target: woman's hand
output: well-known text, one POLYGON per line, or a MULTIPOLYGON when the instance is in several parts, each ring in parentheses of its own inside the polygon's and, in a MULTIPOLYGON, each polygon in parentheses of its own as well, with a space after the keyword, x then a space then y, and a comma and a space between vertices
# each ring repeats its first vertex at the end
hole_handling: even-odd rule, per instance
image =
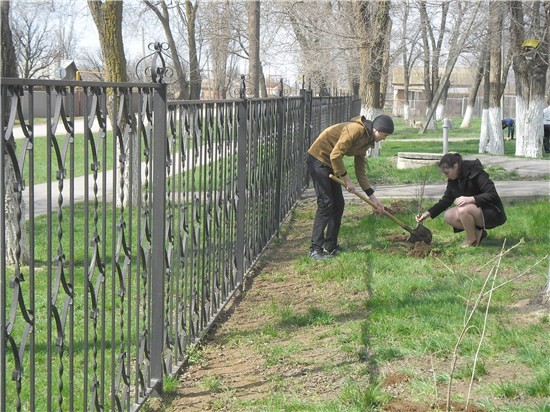
POLYGON ((426 219, 431 216, 430 212, 427 211, 427 212, 422 213, 415 216, 417 223, 421 223, 422 222, 426 219))
POLYGON ((455 199, 455 205, 459 207, 464 206, 468 204, 475 204, 475 198, 472 196, 462 196, 455 199))

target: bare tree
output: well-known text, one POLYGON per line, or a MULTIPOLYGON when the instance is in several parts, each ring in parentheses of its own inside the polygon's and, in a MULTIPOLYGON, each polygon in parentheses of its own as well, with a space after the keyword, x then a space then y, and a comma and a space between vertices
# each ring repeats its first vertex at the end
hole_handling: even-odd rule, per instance
POLYGON ((333 50, 331 43, 332 39, 327 35, 329 31, 329 21, 333 16, 333 11, 329 2, 314 3, 306 3, 292 3, 287 10, 288 16, 301 52, 303 70, 306 78, 310 78, 314 88, 318 90, 318 94, 322 96, 330 95, 333 82, 332 73, 336 72, 334 67, 333 50))
MULTIPOLYGON (((18 166, 12 162, 12 156, 7 153, 2 153, 4 170, 5 200, 5 228, 4 226, 6 248, 5 255, 7 264, 26 264, 30 258, 24 227, 24 221, 26 209, 21 193, 23 189, 22 184, 18 181, 15 171, 18 166)), ((10 0, 0 1, 1 52, 2 68, 1 77, 17 78, 17 60, 10 23, 10 0)), ((12 155, 16 153, 16 144, 13 135, 4 143, 7 149, 12 155)), ((2 103, 2 123, 6 124, 9 113, 8 103, 5 99, 2 103)))
POLYGON ((445 71, 438 81, 438 86, 433 95, 431 103, 428 107, 426 119, 420 133, 425 132, 433 117, 437 105, 450 78, 460 54, 465 48, 468 38, 472 32, 472 28, 476 20, 477 14, 482 2, 476 2, 467 9, 463 9, 463 15, 459 13, 460 18, 456 21, 451 38, 452 40, 449 46, 449 50, 447 62, 445 67, 445 71), (467 20, 464 22, 462 17, 468 15, 469 15, 467 20))
POLYGON ((105 81, 105 73, 103 56, 100 47, 96 48, 90 48, 83 50, 79 56, 80 66, 79 72, 82 80, 94 80, 105 81))
POLYGON ((51 13, 47 3, 15 3, 12 10, 13 20, 14 43, 16 51, 19 70, 21 77, 26 78, 46 78, 50 77, 52 70, 60 59, 61 55, 60 51, 55 41, 55 33, 48 23, 51 17, 51 13))
MULTIPOLYGON (((440 79, 440 75, 439 71, 441 51, 446 30, 447 17, 450 3, 448 0, 441 2, 441 12, 439 20, 439 30, 437 33, 431 22, 437 20, 429 17, 436 11, 428 12, 426 0, 420 0, 418 3, 420 12, 423 52, 424 86, 426 102, 426 106, 428 109, 432 106, 435 92, 439 86, 440 79)), ((430 118, 425 124, 425 128, 436 129, 435 118, 432 123, 430 118)))
POLYGON ((56 30, 55 28, 55 33, 57 40, 57 45, 59 57, 61 59, 70 59, 72 60, 76 58, 78 43, 78 36, 75 30, 75 19, 68 17, 56 10, 56 15, 58 22, 56 30))
POLYGON ((536 1, 532 2, 510 1, 511 21, 510 25, 511 39, 511 46, 513 50, 513 67, 516 83, 516 155, 537 158, 542 157, 543 121, 543 110, 545 106, 545 95, 547 91, 546 79, 548 67, 550 35, 550 2, 544 2, 536 1))
POLYGON ((410 112, 409 89, 411 74, 411 70, 419 56, 417 44, 420 34, 420 25, 417 24, 415 29, 410 33, 409 21, 411 8, 411 2, 407 0, 408 1, 400 3, 402 11, 401 32, 401 43, 400 48, 402 55, 403 79, 403 100, 403 120, 410 120, 410 112))
POLYGON ((179 90, 176 94, 176 99, 185 99, 189 98, 189 84, 186 77, 185 69, 180 59, 178 48, 171 29, 169 8, 165 0, 155 1, 155 2, 144 0, 144 4, 155 13, 163 28, 167 40, 176 74, 177 78, 177 82, 179 86, 179 90))

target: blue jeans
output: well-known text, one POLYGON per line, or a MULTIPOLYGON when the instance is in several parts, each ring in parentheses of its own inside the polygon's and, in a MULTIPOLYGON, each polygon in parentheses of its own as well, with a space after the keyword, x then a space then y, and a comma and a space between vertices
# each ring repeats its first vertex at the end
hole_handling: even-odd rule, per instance
POLYGON ((309 154, 306 163, 313 182, 317 199, 317 209, 313 225, 310 250, 322 251, 323 248, 330 251, 338 245, 338 236, 345 204, 341 185, 335 182, 329 178, 329 174, 333 173, 332 168, 318 160, 309 154))

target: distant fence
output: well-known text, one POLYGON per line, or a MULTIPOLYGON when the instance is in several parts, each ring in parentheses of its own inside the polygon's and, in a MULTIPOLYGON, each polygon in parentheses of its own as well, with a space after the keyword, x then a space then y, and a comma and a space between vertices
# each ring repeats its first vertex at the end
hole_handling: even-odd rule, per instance
MULTIPOLYGON (((468 102, 468 97, 447 97, 444 114, 445 117, 456 117, 460 118, 465 116, 468 102)), ((414 99, 409 100, 409 109, 411 118, 418 120, 422 120, 426 115, 427 105, 426 100, 414 99)), ((511 95, 506 95, 502 97, 501 104, 503 117, 508 117, 515 118, 515 107, 516 97, 511 95)), ((403 100, 396 101, 389 99, 386 102, 386 108, 392 112, 396 116, 403 116, 403 100)), ((475 101, 473 108, 473 116, 481 117, 483 109, 483 96, 478 96, 475 101)))
POLYGON ((0 311, 1 354, 0 359, 0 410, 137 410, 152 393, 162 391, 163 377, 174 375, 186 364, 190 347, 200 341, 234 293, 242 287, 244 278, 290 212, 308 181, 305 166, 306 151, 311 141, 325 126, 359 115, 357 101, 349 97, 313 97, 311 91, 302 90, 300 97, 238 100, 166 102, 166 85, 18 80, 1 79, 3 126, 0 202, 4 212, 0 221, 0 311), (46 89, 46 119, 37 120, 33 90, 46 89), (84 105, 84 118, 75 119, 76 105, 84 105), (23 111, 22 96, 29 95, 23 111))

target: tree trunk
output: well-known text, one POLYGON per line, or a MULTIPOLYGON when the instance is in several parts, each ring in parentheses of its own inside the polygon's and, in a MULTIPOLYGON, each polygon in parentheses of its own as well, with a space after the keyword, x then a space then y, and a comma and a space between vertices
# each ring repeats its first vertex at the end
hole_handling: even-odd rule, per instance
POLYGON ((470 89, 468 99, 466 110, 460 128, 469 128, 471 125, 471 121, 473 114, 476 100, 478 92, 484 72, 486 61, 489 57, 488 53, 484 51, 480 55, 474 81, 470 89))
POLYGON ((252 97, 259 97, 260 52, 260 1, 256 0, 252 0, 248 2, 248 29, 249 51, 249 71, 250 83, 252 86, 252 97))
POLYGON ((427 114, 424 126, 419 133, 424 133, 429 126, 432 120, 436 107, 434 107, 439 101, 443 92, 443 88, 449 80, 452 72, 459 57, 461 52, 464 48, 476 18, 481 2, 478 2, 473 5, 471 10, 469 20, 466 24, 466 26, 463 30, 460 23, 455 26, 453 35, 451 36, 453 40, 450 45, 449 58, 446 65, 445 72, 441 78, 439 84, 439 86, 434 94, 433 100, 427 109, 427 114))
POLYGON ((264 97, 262 98, 268 97, 267 90, 265 75, 263 68, 263 66, 260 61, 260 74, 259 83, 260 93, 260 97, 264 97))
MULTIPOLYGON (((96 0, 88 0, 88 5, 97 28, 105 66, 106 80, 112 82, 127 82, 128 78, 122 34, 123 1, 109 0, 104 2, 96 0)), ((117 206, 121 207, 126 205, 130 198, 130 191, 133 199, 137 199, 139 192, 138 181, 140 166, 140 155, 137 144, 130 145, 128 140, 120 139, 122 145, 119 149, 132 164, 120 162, 119 167, 116 171, 118 174, 117 178, 123 180, 124 184, 120 192, 116 194, 117 206), (130 153, 130 146, 133 146, 133 153, 130 153), (129 175, 131 169, 134 176, 129 175), (134 183, 130 188, 130 180, 134 183)), ((136 139, 135 129, 126 134, 126 128, 131 128, 131 124, 137 124, 129 120, 124 113, 120 119, 116 116, 114 95, 109 95, 107 102, 110 123, 114 134, 116 129, 113 125, 117 124, 123 137, 128 135, 128 139, 136 139)))
POLYGON ((444 87, 442 92, 441 97, 437 105, 436 116, 436 120, 441 120, 446 117, 446 106, 449 88, 450 88, 450 83, 451 82, 447 81, 444 87))
POLYGON ((212 64, 211 72, 213 99, 224 99, 227 97, 228 85, 227 64, 229 55, 230 25, 231 18, 229 14, 229 6, 227 2, 211 2, 206 3, 207 11, 212 14, 211 29, 207 39, 210 46, 211 54, 210 59, 212 64))
MULTIPOLYGON (((7 265, 24 265, 28 264, 30 257, 25 227, 26 209, 22 194, 23 187, 21 182, 17 182, 14 168, 19 166, 12 163, 12 159, 7 153, 3 153, 4 176, 5 198, 5 228, 4 226, 6 247, 5 256, 7 265)), ((1 77, 17 78, 17 62, 9 18, 10 0, 0 2, 1 50, 1 77)), ((6 125, 10 110, 8 98, 2 101, 2 123, 6 125)), ((13 135, 4 143, 15 153, 17 148, 13 135)))
POLYGON ((187 27, 189 48, 190 84, 190 93, 189 97, 193 100, 200 99, 202 87, 202 81, 198 57, 198 53, 196 38, 196 20, 199 1, 197 0, 193 6, 190 0, 186 0, 187 27))
POLYGON ((118 82, 126 82, 127 78, 126 61, 122 36, 122 21, 123 1, 109 0, 103 2, 96 0, 88 0, 88 5, 97 28, 99 36, 100 44, 104 59, 106 77, 107 81, 118 82))
MULTIPOLYGON (((382 1, 375 3, 360 1, 358 4, 361 23, 359 29, 361 40, 360 58, 361 64, 361 81, 360 92, 364 103, 363 114, 369 119, 374 119, 377 115, 382 114, 381 97, 381 83, 383 68, 383 58, 387 44, 386 38, 388 26, 390 24, 389 13, 389 7, 390 5, 388 1, 382 1)), ((378 156, 380 149, 380 145, 377 143, 369 156, 378 156)))
POLYGON ((360 53, 361 57, 362 72, 361 81, 361 93, 367 111, 371 110, 381 109, 381 83, 383 64, 383 59, 386 43, 385 39, 389 22, 389 2, 385 1, 381 1, 377 3, 373 3, 360 1, 360 9, 362 21, 362 28, 361 35, 363 40, 360 53))
POLYGON ((381 92, 380 103, 380 108, 384 109, 386 101, 386 95, 388 87, 389 78, 390 56, 390 43, 392 28, 392 21, 388 17, 388 22, 386 28, 385 44, 384 45, 382 65, 381 76, 380 88, 381 92))
POLYGON ((490 139, 489 134, 489 109, 490 87, 489 75, 490 69, 490 59, 487 59, 485 64, 484 75, 484 90, 483 105, 481 121, 480 139, 479 146, 479 153, 487 153, 490 139))
MULTIPOLYGON (((403 94, 404 92, 403 101, 403 119, 407 122, 410 118, 409 86, 410 84, 410 73, 411 59, 409 55, 408 38, 408 28, 409 6, 408 2, 403 4, 404 9, 403 16, 403 24, 401 33, 401 37, 403 52, 402 60, 403 70, 403 94)), ((413 53, 414 46, 411 46, 411 53, 413 53)))
POLYGON ((545 95, 547 91, 546 76, 548 65, 550 36, 548 28, 550 24, 550 2, 534 2, 532 8, 526 8, 530 13, 527 17, 533 23, 529 29, 529 37, 541 40, 532 56, 526 54, 527 49, 522 46, 526 38, 526 29, 523 24, 525 16, 522 1, 511 1, 511 22, 510 26, 511 40, 511 46, 513 50, 513 65, 516 81, 516 148, 515 155, 536 158, 542 157, 543 151, 542 145, 543 135, 543 110, 545 106, 545 95))
POLYGON ((501 123, 502 117, 502 111, 500 103, 501 93, 501 79, 502 55, 501 53, 502 41, 503 2, 492 0, 489 5, 489 13, 490 65, 489 78, 490 86, 489 109, 489 142, 488 153, 496 155, 504 155, 504 150, 503 131, 501 123))

